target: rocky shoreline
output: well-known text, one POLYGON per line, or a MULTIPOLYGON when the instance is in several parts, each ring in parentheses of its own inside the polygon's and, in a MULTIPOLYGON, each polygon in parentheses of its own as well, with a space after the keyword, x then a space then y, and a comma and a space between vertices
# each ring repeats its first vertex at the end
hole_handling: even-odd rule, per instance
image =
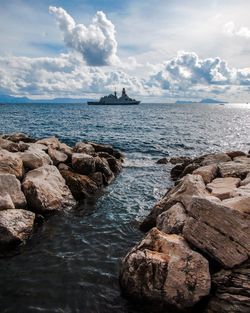
POLYGON ((61 142, 55 137, 45 138, 37 140, 30 137, 22 133, 0 136, 0 250, 25 242, 32 235, 37 219, 42 216, 52 213, 74 208, 78 203, 90 198, 99 196, 103 189, 112 182, 121 170, 124 157, 122 153, 115 149, 111 146, 89 142, 77 142, 73 148, 61 142))
POLYGON ((171 169, 171 176, 175 183, 154 206, 149 214, 140 225, 141 230, 148 233, 122 260, 120 271, 120 283, 123 294, 130 298, 168 308, 186 312, 223 313, 245 313, 250 312, 250 181, 250 155, 241 151, 230 151, 232 152, 208 154, 194 159, 184 158, 161 159, 156 163, 164 165, 169 162, 176 165, 171 169))

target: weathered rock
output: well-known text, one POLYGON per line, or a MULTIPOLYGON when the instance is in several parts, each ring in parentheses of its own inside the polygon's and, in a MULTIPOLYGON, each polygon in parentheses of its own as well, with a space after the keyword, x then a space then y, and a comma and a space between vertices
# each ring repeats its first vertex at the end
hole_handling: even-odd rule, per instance
POLYGON ((170 234, 181 234, 185 223, 187 218, 187 215, 183 206, 181 203, 176 203, 176 204, 166 211, 161 214, 157 217, 156 226, 157 228, 165 233, 170 234))
POLYGON ((95 158, 85 153, 73 153, 72 158, 72 166, 74 170, 78 173, 85 175, 95 172, 95 158))
POLYGON ((57 165, 59 166, 58 167, 59 171, 64 170, 70 170, 70 168, 67 164, 61 163, 57 165))
POLYGON ((47 153, 40 149, 32 148, 34 147, 30 148, 24 152, 20 152, 19 155, 23 162, 25 168, 30 170, 38 168, 45 165, 49 165, 53 164, 52 160, 51 159, 47 153))
POLYGON ((48 151, 48 146, 44 145, 45 144, 35 143, 30 143, 29 146, 30 150, 42 150, 46 152, 48 151))
POLYGON ((250 182, 249 184, 242 186, 234 190, 234 196, 250 196, 250 182))
POLYGON ((10 196, 7 192, 0 194, 0 211, 3 210, 11 209, 15 209, 14 203, 13 202, 10 196))
POLYGON ((95 157, 95 168, 97 172, 101 172, 103 175, 103 180, 106 185, 110 184, 114 178, 114 175, 109 166, 109 164, 107 160, 105 158, 95 157))
POLYGON ((231 159, 235 159, 233 158, 241 156, 246 156, 246 153, 245 153, 241 151, 229 151, 231 152, 226 152, 226 153, 231 159))
POLYGON ((68 158, 68 156, 64 153, 58 150, 54 149, 50 147, 48 149, 48 153, 50 157, 53 162, 54 165, 58 165, 60 163, 66 162, 68 158))
POLYGON ((168 158, 164 157, 165 158, 162 158, 158 160, 157 160, 156 164, 167 164, 169 162, 168 158))
POLYGON ((49 165, 45 165, 27 173, 22 185, 24 193, 26 197, 29 206, 33 211, 38 212, 58 211, 73 207, 76 203, 69 189, 59 171, 55 166, 49 165))
POLYGON ((207 165, 225 162, 231 161, 231 159, 228 154, 224 153, 214 153, 216 154, 212 154, 206 155, 201 163, 202 166, 206 166, 207 165))
POLYGON ((250 184, 250 173, 248 173, 245 179, 241 181, 241 186, 244 186, 250 184))
POLYGON ((49 146, 54 149, 58 149, 60 148, 60 144, 59 140, 56 137, 52 136, 54 137, 50 137, 38 140, 39 141, 35 141, 37 142, 35 143, 42 144, 49 147, 49 146))
POLYGON ((31 235, 33 228, 35 218, 35 214, 29 211, 21 209, 11 209, 9 210, 0 211, 0 245, 7 245, 15 243, 19 243, 27 239, 31 235))
POLYGON ((21 190, 21 186, 20 182, 14 175, 8 174, 0 174, 0 195, 5 198, 8 193, 16 209, 22 209, 26 207, 26 200, 24 195, 22 191, 21 190))
POLYGON ((166 194, 153 208, 148 216, 144 220, 139 227, 143 231, 147 231, 156 225, 156 219, 158 215, 165 211, 169 209, 175 204, 179 202, 183 205, 186 210, 188 210, 193 196, 209 196, 209 192, 208 192, 201 176, 199 175, 194 175, 188 174, 180 180, 178 184, 169 190, 166 194))
POLYGON ((181 309, 193 306, 196 303, 203 297, 209 294, 210 288, 210 278, 208 262, 205 258, 198 253, 191 250, 188 245, 182 237, 177 235, 168 235, 154 228, 153 228, 143 240, 134 248, 130 251, 122 261, 120 276, 120 283, 125 294, 133 297, 170 304, 181 309))
POLYGON ((195 175, 200 175, 203 179, 204 183, 207 184, 211 182, 216 176, 218 171, 218 167, 217 164, 211 164, 209 165, 200 167, 194 170, 193 173, 195 175))
POLYGON ((215 179, 210 183, 206 186, 208 191, 211 192, 211 195, 215 196, 222 200, 232 197, 234 195, 235 189, 236 188, 240 185, 240 181, 241 182, 239 178, 229 177, 225 177, 227 178, 217 178, 215 179))
POLYGON ((20 141, 18 144, 18 150, 19 152, 23 152, 27 150, 28 150, 28 149, 30 146, 30 144, 20 141))
POLYGON ((104 184, 103 175, 101 172, 96 172, 94 173, 89 175, 89 176, 96 184, 99 189, 101 189, 102 188, 104 184))
POLYGON ((181 163, 183 164, 178 164, 171 169, 170 173, 171 177, 173 180, 177 180, 181 177, 184 170, 187 166, 187 164, 185 163, 181 163))
MULTIPOLYGON (((221 176, 224 177, 237 177, 243 180, 250 171, 250 164, 247 164, 247 162, 244 163, 234 159, 234 161, 227 162, 221 163, 219 165, 219 171, 221 176)), ((245 158, 248 159, 250 158, 245 158)))
POLYGON ((68 145, 64 143, 60 143, 59 146, 59 150, 68 156, 69 159, 73 158, 72 157, 73 152, 73 148, 69 147, 68 145))
POLYGON ((60 170, 61 173, 73 195, 76 199, 80 199, 89 198, 94 196, 98 193, 99 189, 96 183, 89 177, 88 176, 75 173, 69 170, 60 170))
POLYGON ((95 154, 95 150, 93 146, 91 144, 80 142, 79 142, 74 146, 73 151, 77 153, 85 153, 90 155, 94 155, 95 154))
POLYGON ((215 260, 222 264, 225 267, 231 268, 242 263, 247 260, 250 253, 250 216, 225 206, 220 203, 214 202, 204 198, 194 197, 188 213, 189 216, 185 224, 183 231, 184 237, 193 245, 215 260))
POLYGON ((187 163, 192 161, 191 158, 184 156, 181 156, 177 157, 171 157, 169 161, 172 164, 177 165, 175 164, 187 163))
POLYGON ((17 152, 19 151, 19 147, 18 144, 13 142, 6 139, 4 139, 0 137, 0 148, 3 149, 4 149, 10 152, 17 152))
POLYGON ((21 141, 26 143, 33 142, 34 142, 34 140, 25 134, 23 133, 12 133, 14 134, 4 135, 3 138, 9 140, 13 142, 19 142, 21 141))
MULTIPOLYGON (((104 157, 107 161, 109 166, 109 167, 114 174, 118 174, 122 169, 122 165, 121 161, 115 158, 114 156, 109 155, 104 157)), ((104 153, 99 153, 102 154, 104 153)))
POLYGON ((223 205, 227 206, 240 211, 244 213, 250 214, 250 193, 249 196, 236 196, 236 197, 224 200, 222 202, 223 205))
POLYGON ((211 298, 205 311, 205 313, 249 313, 250 311, 250 262, 248 261, 247 263, 240 266, 232 270, 222 270, 212 276, 212 281, 215 288, 216 289, 215 294, 211 298))
POLYGON ((91 142, 87 143, 89 144, 94 148, 95 152, 105 152, 111 155, 115 154, 114 153, 114 150, 112 146, 111 145, 103 144, 99 144, 91 142))
POLYGON ((1 151, 0 149, 0 174, 11 174, 15 175, 18 179, 21 179, 22 178, 24 173, 24 169, 22 160, 17 153, 12 153, 6 150, 2 149, 1 151))

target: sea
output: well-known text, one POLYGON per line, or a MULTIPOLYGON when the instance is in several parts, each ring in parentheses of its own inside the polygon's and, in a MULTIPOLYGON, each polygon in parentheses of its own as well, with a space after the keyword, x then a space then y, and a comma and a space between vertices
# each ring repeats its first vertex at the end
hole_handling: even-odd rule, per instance
POLYGON ((25 245, 20 246, 13 254, 0 258, 0 313, 52 312, 57 313, 126 313, 153 312, 145 305, 131 302, 123 297, 120 290, 118 277, 121 259, 143 236, 138 227, 141 220, 147 215, 154 204, 173 183, 170 178, 171 165, 156 165, 158 158, 177 156, 196 156, 206 153, 219 151, 238 150, 248 151, 250 147, 250 105, 229 103, 224 105, 214 104, 150 104, 134 106, 89 106, 85 104, 0 104, 0 133, 23 132, 37 138, 56 136, 62 141, 72 146, 78 141, 90 141, 112 145, 126 155, 123 171, 99 198, 83 203, 77 209, 51 216, 39 227, 25 245))

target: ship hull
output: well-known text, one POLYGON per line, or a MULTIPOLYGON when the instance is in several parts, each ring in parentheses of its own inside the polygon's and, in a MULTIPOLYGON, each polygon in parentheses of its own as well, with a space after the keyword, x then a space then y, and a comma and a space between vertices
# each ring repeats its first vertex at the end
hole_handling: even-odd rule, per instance
POLYGON ((140 101, 136 101, 120 102, 95 102, 90 101, 86 103, 89 105, 123 105, 121 106, 126 105, 136 105, 140 104, 140 101))

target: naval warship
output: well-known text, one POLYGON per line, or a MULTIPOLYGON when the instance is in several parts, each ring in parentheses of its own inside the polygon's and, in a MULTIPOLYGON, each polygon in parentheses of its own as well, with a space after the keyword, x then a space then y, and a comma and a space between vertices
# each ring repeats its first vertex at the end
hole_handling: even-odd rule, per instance
POLYGON ((129 97, 126 93, 125 87, 124 89, 123 87, 121 97, 118 98, 117 95, 116 90, 114 93, 107 96, 102 97, 99 101, 91 101, 87 102, 89 106, 90 105, 137 105, 141 102, 129 97))

